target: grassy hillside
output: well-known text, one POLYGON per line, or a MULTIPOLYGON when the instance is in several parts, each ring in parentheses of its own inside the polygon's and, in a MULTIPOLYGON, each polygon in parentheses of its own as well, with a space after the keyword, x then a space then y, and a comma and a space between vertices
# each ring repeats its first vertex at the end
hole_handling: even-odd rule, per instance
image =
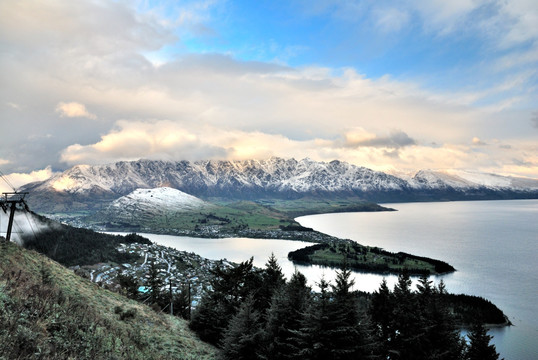
POLYGON ((207 359, 217 358, 217 350, 199 340, 188 328, 187 321, 152 311, 149 307, 127 299, 120 295, 101 288, 64 267, 40 254, 0 240, 0 345, 0 359, 207 359))
POLYGON ((284 213, 288 216, 293 218, 301 216, 326 213, 357 212, 393 211, 394 209, 384 207, 375 203, 369 202, 356 197, 352 197, 328 199, 323 199, 308 197, 291 200, 273 199, 259 200, 257 202, 273 209, 284 213))
POLYGON ((252 202, 244 201, 217 205, 210 208, 188 211, 178 211, 166 213, 157 213, 133 212, 130 219, 119 219, 112 213, 99 212, 83 219, 85 223, 90 225, 105 226, 110 230, 135 231, 159 231, 177 229, 184 231, 191 231, 202 232, 207 229, 212 229, 232 233, 239 230, 247 228, 258 230, 266 230, 277 229, 282 225, 296 224, 294 220, 283 213, 252 202))

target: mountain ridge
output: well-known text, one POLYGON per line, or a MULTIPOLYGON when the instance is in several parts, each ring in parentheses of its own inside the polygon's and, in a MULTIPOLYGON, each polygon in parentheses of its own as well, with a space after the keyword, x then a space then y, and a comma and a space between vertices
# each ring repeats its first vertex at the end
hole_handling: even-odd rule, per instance
POLYGON ((322 199, 356 197, 369 201, 384 202, 534 198, 538 198, 538 180, 462 171, 446 172, 431 170, 422 170, 410 177, 399 177, 341 161, 319 162, 308 159, 297 160, 272 157, 265 160, 230 161, 226 160, 182 161, 141 160, 135 161, 123 161, 105 165, 77 165, 44 181, 27 184, 20 190, 30 192, 29 203, 40 211, 61 211, 63 207, 92 210, 139 189, 169 187, 203 199, 219 198, 239 200, 253 200, 276 198, 291 200, 308 196, 322 199), (53 206, 54 202, 61 204, 53 206))

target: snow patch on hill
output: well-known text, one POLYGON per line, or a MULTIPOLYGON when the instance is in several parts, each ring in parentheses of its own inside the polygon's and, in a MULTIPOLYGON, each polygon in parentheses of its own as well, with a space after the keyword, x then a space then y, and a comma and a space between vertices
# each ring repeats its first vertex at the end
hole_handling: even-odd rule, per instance
POLYGON ((126 208, 130 208, 135 205, 139 208, 148 210, 153 209, 167 211, 189 211, 198 209, 209 206, 211 205, 196 197, 190 195, 178 190, 167 187, 160 187, 162 188, 146 189, 137 189, 131 193, 112 202, 110 206, 121 209, 126 208))

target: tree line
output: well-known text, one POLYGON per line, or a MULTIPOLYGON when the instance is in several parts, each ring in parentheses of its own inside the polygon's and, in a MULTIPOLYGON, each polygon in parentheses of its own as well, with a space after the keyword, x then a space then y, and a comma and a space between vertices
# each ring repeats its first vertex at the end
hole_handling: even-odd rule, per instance
POLYGON ((369 295, 353 291, 354 282, 351 278, 351 270, 345 266, 337 272, 335 283, 330 284, 322 278, 318 284, 320 290, 316 293, 308 286, 305 276, 296 271, 287 282, 274 256, 270 256, 264 269, 254 269, 251 259, 231 268, 216 268, 209 290, 205 293, 192 316, 190 327, 204 340, 221 348, 223 359, 341 359, 430 359, 481 360, 498 359, 499 355, 490 343, 491 338, 478 320, 473 325, 466 341, 460 334, 456 327, 455 319, 446 297, 447 292, 442 282, 436 286, 425 276, 420 279, 416 290, 412 290, 409 274, 404 271, 391 291, 384 280, 377 291, 369 295))

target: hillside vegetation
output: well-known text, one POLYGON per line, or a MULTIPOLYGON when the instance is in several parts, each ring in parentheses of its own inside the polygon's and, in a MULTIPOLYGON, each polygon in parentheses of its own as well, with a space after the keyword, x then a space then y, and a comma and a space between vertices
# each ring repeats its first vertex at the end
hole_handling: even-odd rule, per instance
POLYGON ((214 205, 209 208, 195 209, 187 211, 153 212, 148 212, 137 209, 133 210, 128 219, 116 215, 111 208, 86 217, 82 220, 86 225, 103 227, 109 230, 118 231, 172 232, 176 231, 187 232, 193 232, 208 236, 208 231, 215 232, 234 233, 243 229, 266 230, 276 230, 282 225, 286 226, 292 224, 298 225, 294 220, 282 212, 248 201, 242 201, 221 205, 214 205))
POLYGON ((146 306, 104 289, 76 275, 71 271, 40 254, 0 240, 0 345, 0 359, 173 359, 212 359, 217 357, 217 350, 199 340, 188 328, 186 321, 159 313, 146 306))

